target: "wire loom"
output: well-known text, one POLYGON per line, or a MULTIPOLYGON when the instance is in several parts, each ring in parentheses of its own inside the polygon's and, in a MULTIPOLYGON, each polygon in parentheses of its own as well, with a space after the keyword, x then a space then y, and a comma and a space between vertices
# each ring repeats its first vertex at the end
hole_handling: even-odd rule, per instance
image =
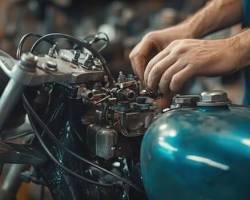
MULTIPOLYGON (((29 115, 33 117, 46 133, 50 136, 53 141, 65 151, 77 159, 78 159, 108 174, 113 176, 124 183, 132 187, 138 191, 143 192, 144 191, 128 180, 105 169, 91 162, 77 154, 72 151, 66 147, 64 147, 56 137, 50 130, 37 114, 32 107, 25 96, 23 94, 23 98, 25 109, 29 115)), ((81 180, 89 183, 92 184, 105 187, 119 186, 120 185, 112 184, 105 184, 94 181, 80 175, 74 172, 68 168, 62 165, 53 155, 49 150, 37 130, 31 119, 30 121, 35 134, 41 145, 51 159, 66 172, 75 177, 80 179, 81 180)))

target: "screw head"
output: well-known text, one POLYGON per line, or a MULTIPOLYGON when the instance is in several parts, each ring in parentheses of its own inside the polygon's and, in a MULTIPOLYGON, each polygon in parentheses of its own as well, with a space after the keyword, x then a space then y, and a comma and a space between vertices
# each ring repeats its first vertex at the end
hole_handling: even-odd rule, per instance
POLYGON ((47 69, 49 69, 51 71, 56 71, 57 69, 57 63, 51 60, 47 61, 46 65, 47 63, 47 69))
POLYGON ((22 54, 21 59, 23 61, 27 62, 31 62, 36 63, 37 61, 37 57, 31 53, 24 53, 26 54, 22 54))
POLYGON ((31 53, 24 53, 26 54, 22 54, 21 59, 21 61, 23 69, 30 71, 35 71, 37 62, 37 57, 31 53))

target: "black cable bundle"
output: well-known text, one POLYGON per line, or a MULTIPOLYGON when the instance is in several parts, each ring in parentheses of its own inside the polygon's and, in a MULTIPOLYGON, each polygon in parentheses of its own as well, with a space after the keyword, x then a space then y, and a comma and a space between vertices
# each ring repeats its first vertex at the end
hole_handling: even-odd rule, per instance
MULTIPOLYGON (((105 173, 110 175, 114 177, 118 180, 130 186, 136 190, 140 192, 143 192, 143 190, 129 180, 118 175, 100 166, 95 164, 88 160, 82 157, 76 153, 72 151, 60 143, 60 142, 57 138, 51 131, 38 115, 32 107, 29 102, 27 98, 23 95, 23 98, 24 106, 29 116, 35 120, 43 130, 43 131, 47 133, 52 140, 61 148, 72 156, 89 165, 93 166, 93 167, 102 171, 105 173)), ((53 162, 69 174, 79 179, 88 183, 104 187, 108 187, 117 186, 116 184, 110 184, 102 183, 89 179, 78 174, 73 171, 60 163, 53 155, 47 147, 42 138, 37 130, 37 129, 32 120, 30 120, 32 127, 37 138, 42 147, 53 162)))

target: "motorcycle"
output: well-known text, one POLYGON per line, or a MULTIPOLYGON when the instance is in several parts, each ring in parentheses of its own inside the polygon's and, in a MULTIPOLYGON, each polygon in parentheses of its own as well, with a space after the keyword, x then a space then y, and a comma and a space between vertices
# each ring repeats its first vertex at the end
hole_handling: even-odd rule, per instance
POLYGON ((157 95, 148 90, 143 89, 142 85, 133 74, 125 75, 121 71, 116 81, 112 75, 100 52, 108 45, 108 37, 102 33, 87 37, 81 40, 65 34, 55 33, 43 36, 31 33, 24 36, 20 41, 17 52, 17 59, 13 58, 4 52, 0 51, 0 67, 9 78, 8 83, 3 92, 0 99, 0 127, 1 131, 0 154, 0 164, 11 163, 10 168, 0 187, 0 199, 6 200, 15 198, 16 192, 21 182, 33 182, 49 189, 54 200, 77 200, 81 199, 98 200, 149 200, 183 200, 187 199, 198 200, 247 200, 249 196, 249 185, 248 176, 250 165, 250 136, 250 111, 248 107, 232 105, 225 92, 220 91, 204 92, 199 95, 178 95, 174 97, 171 107, 162 110, 156 103, 154 99, 157 95), (28 126, 21 129, 26 131, 6 131, 8 126, 19 113, 23 113, 25 117, 20 120, 28 126), (23 46, 30 37, 38 38, 27 53, 23 53, 23 46), (15 143, 10 141, 21 138, 21 142, 15 143), (16 105, 23 105, 24 111, 19 106, 16 110, 16 105))

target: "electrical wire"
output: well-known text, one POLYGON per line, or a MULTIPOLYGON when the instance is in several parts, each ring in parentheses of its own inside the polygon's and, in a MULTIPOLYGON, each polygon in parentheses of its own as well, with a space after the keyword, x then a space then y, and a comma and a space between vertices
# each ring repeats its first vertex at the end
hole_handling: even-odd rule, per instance
MULTIPOLYGON (((34 132, 39 142, 44 150, 48 155, 53 162, 58 166, 61 168, 67 173, 72 176, 90 184, 92 184, 103 187, 112 187, 116 185, 112 184, 107 184, 98 182, 87 178, 75 172, 62 164, 58 161, 47 147, 42 138, 38 132, 38 131, 32 121, 31 119, 30 121, 31 125, 34 130, 34 132)), ((28 105, 26 105, 24 106, 27 111, 27 112, 30 116, 31 114, 26 106, 28 105)))
POLYGON ((76 158, 98 169, 112 176, 126 184, 132 187, 136 190, 140 192, 143 192, 143 190, 133 183, 126 179, 120 176, 113 173, 108 170, 97 165, 82 157, 72 151, 66 147, 62 145, 60 141, 57 138, 49 129, 47 126, 40 118, 29 103, 26 97, 23 94, 23 98, 25 106, 30 115, 34 118, 37 122, 49 135, 55 142, 58 145, 62 148, 67 152, 76 158))
POLYGON ((60 33, 49 33, 51 34, 47 34, 41 37, 35 42, 31 48, 30 52, 33 53, 35 49, 36 49, 39 44, 45 40, 63 39, 67 39, 67 40, 79 45, 82 46, 82 42, 79 40, 69 35, 60 33))
POLYGON ((103 32, 100 32, 95 35, 97 36, 99 40, 101 40, 105 42, 103 46, 97 50, 99 51, 97 52, 100 52, 108 46, 110 42, 109 38, 107 34, 103 32), (100 35, 103 35, 105 37, 100 37, 100 35))
POLYGON ((42 37, 41 35, 33 33, 28 33, 24 35, 20 40, 18 44, 17 49, 16 55, 17 59, 20 59, 21 57, 22 49, 25 42, 29 37, 38 37, 38 38, 42 37))
POLYGON ((108 46, 110 42, 109 38, 107 34, 103 32, 100 32, 94 35, 91 35, 84 38, 84 42, 85 41, 91 45, 94 43, 96 43, 100 41, 104 41, 105 42, 103 46, 102 46, 98 49, 96 50, 99 52, 100 52, 108 46), (101 37, 102 36, 104 37, 101 37))
POLYGON ((9 141, 18 139, 32 134, 35 133, 33 131, 29 130, 30 131, 25 131, 16 135, 4 138, 3 137, 3 141, 9 141))
MULTIPOLYGON (((42 35, 34 33, 28 33, 26 34, 21 38, 17 47, 17 50, 16 55, 17 59, 20 59, 21 57, 22 51, 24 44, 28 38, 32 37, 41 38, 42 36, 42 35)), ((44 40, 47 42, 51 44, 52 44, 52 42, 48 40, 44 40)))

